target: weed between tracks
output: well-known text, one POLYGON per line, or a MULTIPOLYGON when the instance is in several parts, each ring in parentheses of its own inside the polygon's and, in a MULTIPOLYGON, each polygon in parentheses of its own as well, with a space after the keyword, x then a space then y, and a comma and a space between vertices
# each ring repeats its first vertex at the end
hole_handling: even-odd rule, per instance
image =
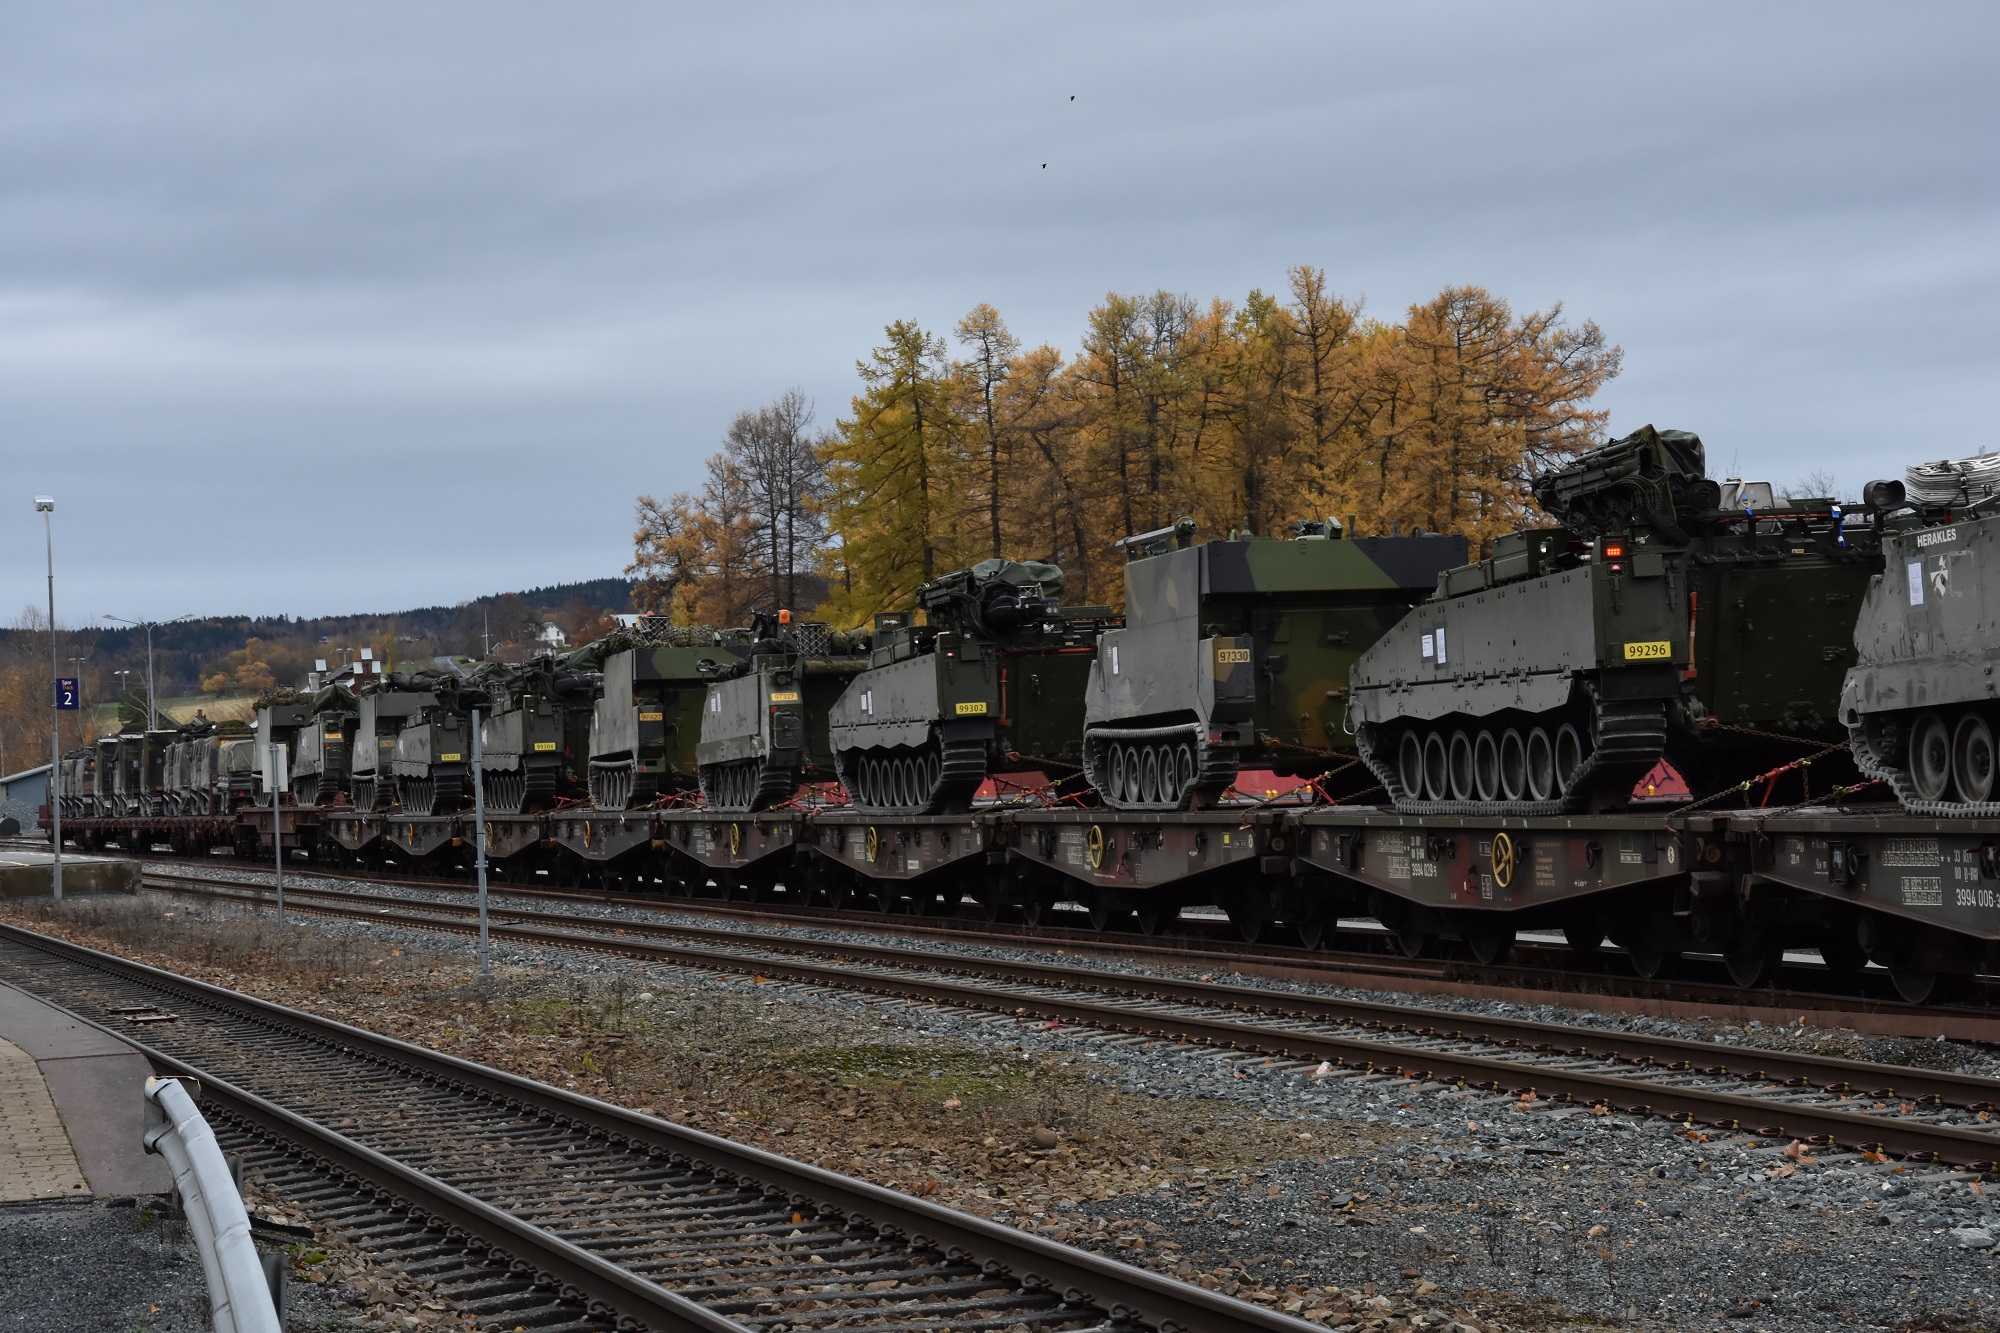
MULTIPOLYGON (((1443 1295, 1411 1269, 1395 1290, 1368 1283, 1351 1290, 1292 1281, 1293 1260, 1196 1254, 1155 1223, 1106 1223, 1091 1205, 1143 1195, 1169 1181, 1188 1183, 1224 1212, 1233 1193, 1264 1192, 1260 1164, 1310 1157, 1320 1163, 1380 1151, 1396 1131, 1296 1125, 1244 1117, 1233 1107, 1128 1096, 1084 1062, 1012 1045, 1003 1026, 984 1047, 922 1032, 922 1010, 870 1013, 800 1002, 751 980, 661 967, 641 977, 621 965, 585 973, 547 964, 505 966, 483 984, 468 961, 368 935, 367 928, 317 922, 280 933, 268 919, 173 898, 95 898, 0 906, 23 925, 590 1095, 1090 1248, 1337 1327, 1401 1328, 1443 1295)), ((1509 1326, 1574 1326, 1554 1310, 1482 1294, 1484 1309, 1504 1308, 1509 1326)), ((1461 1308, 1432 1326, 1490 1330, 1494 1325, 1461 1308)), ((1301 1207, 1341 1206, 1324 1190, 1301 1207)))

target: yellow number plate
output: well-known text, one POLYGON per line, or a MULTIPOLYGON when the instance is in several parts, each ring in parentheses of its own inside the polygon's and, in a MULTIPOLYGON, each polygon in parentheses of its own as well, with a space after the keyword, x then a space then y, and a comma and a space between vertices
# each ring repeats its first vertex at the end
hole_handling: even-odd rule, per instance
POLYGON ((557 750, 558 746, 556 742, 538 742, 533 745, 536 752, 553 752, 557 750))
POLYGON ((639 721, 644 722, 663 722, 663 712, 643 712, 639 714, 639 721))
POLYGON ((956 714, 961 716, 970 715, 983 715, 987 713, 988 707, 986 701, 978 702, 962 702, 955 705, 956 714))
POLYGON ((1648 642, 1629 642, 1624 645, 1624 659, 1628 661, 1662 660, 1671 658, 1671 643, 1667 641, 1650 641, 1648 642))
POLYGON ((460 762, 462 758, 461 753, 445 753, 438 756, 438 762, 460 762))
POLYGON ((769 694, 769 702, 774 703, 794 703, 799 701, 799 694, 795 691, 775 691, 769 694))
POLYGON ((324 734, 324 740, 329 741, 338 741, 343 739, 343 734, 338 732, 328 732, 324 734))
POLYGON ((1238 648, 1236 649, 1217 649, 1215 655, 1216 662, 1223 665, 1236 664, 1248 664, 1251 659, 1251 650, 1238 648))

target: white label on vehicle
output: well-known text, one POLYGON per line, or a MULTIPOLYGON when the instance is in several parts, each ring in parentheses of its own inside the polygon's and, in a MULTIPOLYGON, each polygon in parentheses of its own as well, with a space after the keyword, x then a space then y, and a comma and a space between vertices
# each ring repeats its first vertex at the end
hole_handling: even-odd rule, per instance
POLYGON ((1421 638, 1421 650, 1423 659, 1428 660, 1433 659, 1435 650, 1435 636, 1431 633, 1424 633, 1421 638))
POLYGON ((1119 674, 1119 659, 1118 646, 1114 644, 1109 647, 1109 657, 1111 673, 1115 676, 1119 674))
POLYGON ((1443 666, 1446 662, 1446 645, 1444 628, 1440 627, 1435 633, 1436 664, 1443 666))
POLYGON ((1920 560, 1908 562, 1908 571, 1909 603, 1913 606, 1923 605, 1924 599, 1924 581, 1923 562, 1920 560))

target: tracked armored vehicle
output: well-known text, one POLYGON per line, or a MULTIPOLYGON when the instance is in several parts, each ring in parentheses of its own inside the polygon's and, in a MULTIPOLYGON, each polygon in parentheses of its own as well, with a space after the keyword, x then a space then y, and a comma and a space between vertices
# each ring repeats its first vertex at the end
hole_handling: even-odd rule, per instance
POLYGON ((1191 545, 1194 523, 1184 520, 1176 526, 1121 541, 1128 556, 1124 626, 1103 633, 1087 679, 1083 759, 1090 780, 1109 807, 1167 811, 1211 804, 1230 787, 1246 761, 1282 774, 1315 777, 1347 762, 1348 675, 1357 658, 1436 587, 1440 574, 1466 560, 1465 539, 1434 534, 1349 539, 1333 521, 1298 524, 1291 540, 1242 537, 1191 545))
POLYGON ((2000 723, 1994 672, 2000 661, 1992 630, 2000 621, 2000 577, 1986 573, 2000 562, 2000 456, 1911 467, 1906 482, 1872 482, 1863 496, 1883 517, 1884 571, 1866 595, 1855 631, 1858 659, 1845 681, 1840 707, 1860 772, 1883 782, 1907 810, 1918 814, 1955 817, 2000 815, 1995 732, 2000 723))
POLYGON ((482 668, 474 677, 486 690, 490 703, 481 720, 481 766, 486 808, 494 813, 513 814, 553 808, 559 800, 580 800, 586 797, 588 749, 594 709, 603 679, 600 672, 573 669, 546 654, 520 666, 482 668))
POLYGON ((1084 691, 1099 632, 1120 623, 1108 607, 1062 608, 1064 574, 1053 564, 993 559, 920 586, 915 599, 925 623, 909 611, 876 616, 867 670, 856 676, 832 707, 829 724, 837 771, 855 806, 875 813, 926 814, 967 809, 987 776, 1009 769, 1038 769, 1051 778, 1080 771, 1084 691))
POLYGON ((679 626, 648 619, 635 628, 614 633, 567 656, 566 670, 602 672, 601 693, 595 702, 589 736, 587 779, 591 803, 597 810, 620 811, 648 806, 663 794, 694 791, 698 785, 696 754, 709 684, 717 670, 740 661, 751 645, 750 630, 679 626))
POLYGON ((359 715, 359 703, 348 681, 335 680, 322 686, 310 700, 310 720, 297 732, 290 775, 293 799, 302 808, 332 804, 350 788, 353 746, 359 715))
POLYGON ((351 751, 351 801, 357 810, 374 813, 389 810, 392 799, 408 815, 430 815, 451 813, 470 803, 470 709, 488 706, 484 693, 471 683, 461 662, 440 658, 436 667, 413 672, 392 672, 371 679, 358 698, 351 751))
POLYGON ((1491 558, 1447 572, 1437 593, 1366 653, 1354 669, 1352 714, 1362 755, 1398 809, 1415 813, 1545 815, 1611 808, 1628 802, 1636 784, 1664 757, 1700 796, 1798 759, 1820 755, 1822 781, 1836 780, 1839 681, 1852 659, 1852 627, 1864 591, 1881 564, 1876 533, 1824 499, 1758 510, 1769 488, 1733 482, 1729 493, 1707 476, 1699 437, 1648 426, 1535 480, 1536 500, 1563 526, 1519 532, 1497 541, 1491 558))
POLYGON ((753 638, 743 659, 712 671, 696 751, 700 788, 708 808, 736 813, 763 810, 792 798, 801 784, 832 780, 837 776, 829 727, 829 713, 847 685, 870 665, 864 638, 830 630, 822 623, 790 623, 784 614, 759 613, 753 620, 753 638))

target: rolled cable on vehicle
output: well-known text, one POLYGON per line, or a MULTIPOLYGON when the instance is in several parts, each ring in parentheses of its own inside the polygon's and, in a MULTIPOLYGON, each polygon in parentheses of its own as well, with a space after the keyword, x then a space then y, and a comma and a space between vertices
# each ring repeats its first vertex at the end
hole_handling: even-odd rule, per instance
POLYGON ((282 1333, 271 1281, 266 1275, 252 1239, 248 1216, 224 1155, 192 1095, 179 1079, 152 1077, 146 1081, 147 1124, 144 1148, 165 1158, 170 1167, 181 1203, 201 1256, 210 1297, 213 1325, 218 1333, 282 1333))

